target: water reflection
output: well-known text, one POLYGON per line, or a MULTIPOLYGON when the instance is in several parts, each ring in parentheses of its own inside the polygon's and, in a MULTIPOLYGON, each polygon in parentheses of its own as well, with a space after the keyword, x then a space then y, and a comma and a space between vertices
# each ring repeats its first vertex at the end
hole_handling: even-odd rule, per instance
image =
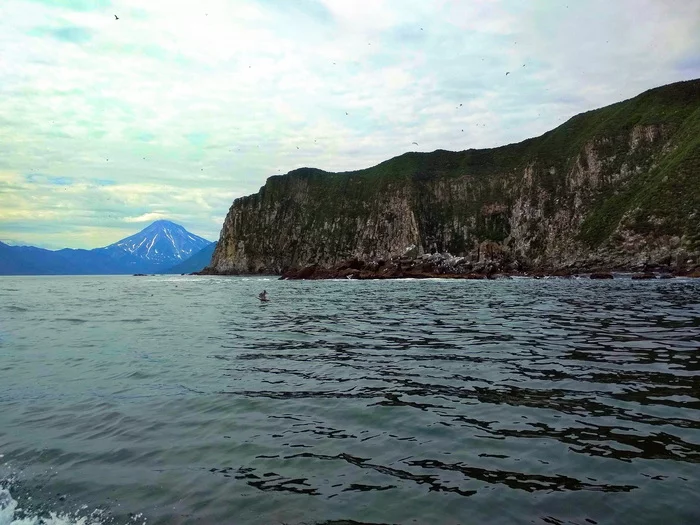
MULTIPOLYGON (((700 374, 700 310, 697 303, 688 304, 686 293, 661 288, 638 291, 604 289, 605 301, 600 298, 601 287, 584 287, 566 283, 530 299, 522 288, 509 290, 498 298, 477 297, 464 309, 456 290, 448 287, 435 289, 418 303, 406 299, 377 310, 355 296, 346 299, 344 317, 335 312, 281 312, 272 321, 278 329, 273 333, 254 321, 251 330, 262 330, 265 335, 246 347, 221 345, 222 351, 212 356, 226 363, 221 372, 230 379, 231 388, 219 392, 234 397, 298 400, 334 399, 339 403, 360 403, 365 413, 387 418, 390 410, 415 419, 417 435, 400 437, 381 434, 363 437, 358 426, 334 428, 287 415, 291 425, 278 436, 334 439, 362 443, 380 436, 384 447, 410 440, 423 443, 427 429, 442 427, 448 434, 437 434, 399 468, 346 452, 327 454, 310 451, 288 456, 274 455, 277 463, 299 458, 341 462, 382 474, 388 480, 378 484, 339 484, 336 491, 313 486, 313 480, 250 481, 261 490, 298 490, 311 495, 335 496, 353 486, 358 490, 400 490, 402 480, 433 491, 469 496, 495 483, 524 492, 576 491, 631 492, 649 480, 666 480, 666 475, 617 476, 613 467, 599 480, 566 475, 559 447, 554 458, 546 452, 521 454, 527 442, 558 443, 568 452, 581 456, 578 466, 586 464, 584 456, 625 463, 643 460, 700 463, 700 374), (480 461, 547 466, 548 474, 524 470, 478 466, 431 457, 430 451, 452 455, 456 430, 478 444, 480 461), (270 388, 236 388, 240 385, 264 384, 270 388), (635 482, 614 483, 617 478, 635 482)), ((255 468, 245 475, 259 476, 255 468)))
POLYGON ((265 282, 273 301, 261 308, 250 306, 256 282, 215 278, 181 282, 176 292, 157 279, 124 281, 92 298, 83 294, 72 309, 37 288, 16 295, 2 311, 9 318, 0 347, 9 356, 0 367, 0 450, 11 464, 44 473, 46 494, 68 493, 99 506, 114 498, 116 524, 122 509, 147 514, 150 523, 229 522, 234 514, 241 523, 498 523, 695 522, 700 516, 694 504, 700 471, 700 281, 602 282, 568 280, 463 282, 265 282), (95 307, 111 296, 108 312, 95 307), (138 301, 158 294, 152 305, 138 301), (124 282, 136 289, 123 295, 124 282))

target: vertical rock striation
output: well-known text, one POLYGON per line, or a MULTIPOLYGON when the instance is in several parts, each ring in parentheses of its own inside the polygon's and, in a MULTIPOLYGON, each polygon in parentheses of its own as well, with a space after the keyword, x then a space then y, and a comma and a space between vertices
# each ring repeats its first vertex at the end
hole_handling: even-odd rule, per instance
POLYGON ((289 268, 313 264, 327 268, 349 259, 376 260, 401 256, 413 245, 413 256, 431 252, 448 252, 475 261, 498 258, 502 263, 547 270, 569 267, 588 268, 635 268, 646 265, 664 265, 677 270, 700 263, 700 79, 652 89, 630 100, 576 116, 559 127, 539 137, 498 148, 457 152, 407 153, 368 169, 344 173, 330 173, 308 167, 270 178, 257 194, 235 200, 226 218, 208 273, 280 273, 289 268))

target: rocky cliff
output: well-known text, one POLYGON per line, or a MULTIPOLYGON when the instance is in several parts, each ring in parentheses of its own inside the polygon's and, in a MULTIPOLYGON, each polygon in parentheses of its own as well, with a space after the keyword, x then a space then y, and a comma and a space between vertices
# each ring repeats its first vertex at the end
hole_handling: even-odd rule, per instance
POLYGON ((235 200, 225 220, 220 239, 207 272, 225 274, 260 272, 276 273, 313 264, 327 268, 349 259, 375 260, 445 251, 474 262, 492 260, 504 267, 537 269, 586 268, 635 268, 647 264, 679 269, 700 263, 700 79, 652 89, 632 99, 580 115, 537 138, 497 148, 457 152, 407 153, 360 172, 332 173, 306 167, 269 179, 257 194, 235 200))

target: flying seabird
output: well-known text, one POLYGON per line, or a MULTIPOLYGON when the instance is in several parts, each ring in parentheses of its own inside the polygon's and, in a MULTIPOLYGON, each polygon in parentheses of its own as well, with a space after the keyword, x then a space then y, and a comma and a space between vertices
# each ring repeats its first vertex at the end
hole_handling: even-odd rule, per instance
POLYGON ((114 17, 115 15, 115 20, 119 20, 119 18, 115 13, 114 17))
POLYGON ((412 144, 418 145, 418 143, 416 142, 412 142, 412 144))

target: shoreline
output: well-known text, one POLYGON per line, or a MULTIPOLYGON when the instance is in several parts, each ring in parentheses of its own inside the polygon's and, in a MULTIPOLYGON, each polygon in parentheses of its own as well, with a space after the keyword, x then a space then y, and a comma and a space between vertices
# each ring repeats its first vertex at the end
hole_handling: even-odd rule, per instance
POLYGON ((302 280, 306 281, 323 280, 425 280, 434 279, 457 280, 491 280, 528 279, 538 280, 547 279, 575 279, 598 280, 666 280, 683 278, 684 279, 700 279, 700 272, 684 273, 650 272, 642 274, 624 270, 615 270, 610 272, 584 272, 568 274, 540 272, 536 273, 501 273, 489 275, 481 274, 442 274, 408 273, 390 276, 380 275, 340 276, 330 274, 316 275, 309 277, 299 277, 276 273, 264 272, 257 273, 243 272, 195 272, 180 275, 231 277, 251 277, 255 276, 275 278, 279 280, 302 280))
POLYGON ((433 279, 487 280, 508 279, 515 277, 539 279, 548 278, 578 278, 608 280, 622 277, 637 280, 671 279, 677 277, 700 278, 700 266, 679 269, 667 266, 653 265, 618 266, 610 267, 601 266, 589 267, 574 266, 563 268, 526 268, 517 262, 509 265, 491 261, 484 263, 470 263, 463 258, 440 254, 409 260, 401 259, 364 261, 357 259, 352 259, 330 267, 314 264, 307 265, 299 268, 287 268, 281 271, 271 271, 264 268, 259 271, 218 271, 214 268, 209 267, 190 275, 264 275, 279 276, 279 280, 326 280, 343 279, 356 280, 433 279))

